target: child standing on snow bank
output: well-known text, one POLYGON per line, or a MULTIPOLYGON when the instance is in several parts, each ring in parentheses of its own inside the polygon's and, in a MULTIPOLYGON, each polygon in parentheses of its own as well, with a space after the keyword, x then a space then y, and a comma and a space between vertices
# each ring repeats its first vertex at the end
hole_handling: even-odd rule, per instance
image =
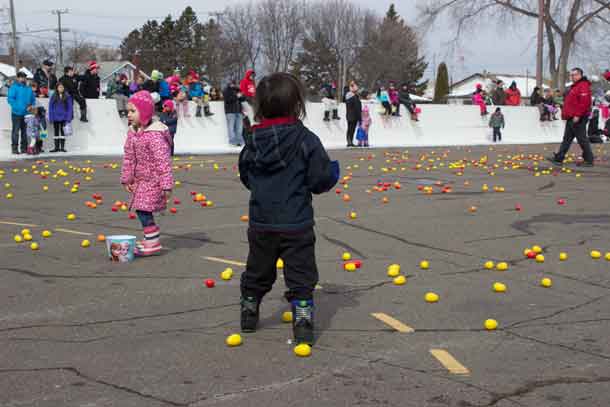
POLYGON ((135 252, 137 256, 148 256, 160 254, 162 247, 160 241, 160 229, 155 223, 153 212, 163 211, 171 194, 174 182, 170 155, 171 147, 171 137, 167 126, 162 123, 152 121, 155 108, 153 100, 149 92, 141 91, 130 97, 128 105, 128 118, 130 126, 124 148, 124 155, 121 176, 121 183, 127 191, 132 194, 130 209, 134 209, 144 229, 144 240, 137 242, 135 252))
POLYGON ((477 84, 476 89, 472 97, 472 102, 474 105, 478 105, 480 109, 480 114, 481 116, 485 116, 488 114, 485 101, 485 95, 481 84, 477 84))
POLYGON ((46 114, 45 108, 41 106, 28 106, 28 113, 25 117, 26 129, 28 140, 27 155, 36 155, 42 152, 42 147, 43 143, 42 138, 46 136, 47 123, 45 114, 46 114))
POLYGON ((493 128, 493 142, 500 141, 502 140, 501 129, 505 128, 505 120, 500 107, 498 107, 495 111, 490 118, 489 123, 489 127, 493 128))
POLYGON ((362 114, 361 121, 359 127, 357 131, 356 138, 358 142, 358 147, 369 147, 369 129, 372 122, 371 116, 370 114, 369 107, 365 105, 362 109, 362 114))
POLYGON ((264 78, 256 87, 255 120, 260 123, 252 127, 252 135, 246 138, 239 160, 239 169, 241 181, 251 192, 249 212, 249 224, 248 237, 250 249, 246 269, 241 278, 241 328, 243 332, 254 332, 257 328, 261 300, 272 288, 277 276, 276 261, 281 257, 285 265, 284 274, 288 291, 285 296, 292 306, 295 343, 313 344, 314 338, 313 311, 313 293, 318 280, 318 273, 315 259, 315 239, 312 194, 320 194, 329 191, 339 179, 339 163, 330 160, 319 138, 300 122, 306 116, 303 86, 296 77, 286 73, 276 73, 264 78))

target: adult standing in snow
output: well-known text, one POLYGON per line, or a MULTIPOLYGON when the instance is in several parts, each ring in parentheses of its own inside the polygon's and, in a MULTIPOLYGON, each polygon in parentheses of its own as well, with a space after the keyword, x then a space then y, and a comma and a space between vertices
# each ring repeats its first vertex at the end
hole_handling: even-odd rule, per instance
POLYGON ((49 60, 45 60, 42 64, 36 71, 34 77, 34 81, 37 85, 37 92, 36 96, 41 97, 49 97, 54 90, 57 84, 57 79, 55 75, 51 70, 52 70, 54 64, 49 60))
POLYGON ((514 80, 506 91, 506 105, 513 106, 519 106, 521 103, 521 93, 517 86, 516 82, 514 80))
POLYGON ((231 81, 224 90, 223 95, 225 112, 226 116, 230 144, 236 146, 241 146, 242 142, 243 123, 242 112, 242 104, 245 100, 245 98, 236 84, 235 81, 231 81))
POLYGON ((496 86, 491 96, 492 98, 493 104, 497 106, 502 106, 506 104, 507 95, 504 89, 504 84, 502 80, 498 80, 496 83, 496 86))
POLYGON ((354 147, 353 141, 355 132, 358 124, 362 118, 362 104, 358 92, 358 86, 355 81, 351 81, 349 87, 349 92, 345 95, 346 111, 346 119, 348 124, 346 137, 347 141, 347 147, 354 147))
POLYGON ((99 66, 95 61, 91 61, 89 64, 85 74, 79 77, 80 82, 79 89, 80 95, 83 99, 83 103, 81 106, 81 121, 87 122, 86 99, 99 99, 100 93, 100 80, 98 73, 99 66), (82 108, 84 104, 85 109, 82 108))
POLYGON ((554 156, 548 159, 555 164, 561 165, 575 138, 576 138, 582 150, 583 161, 582 166, 593 166, 594 157, 591 148, 586 132, 587 119, 591 112, 592 101, 591 84, 589 80, 584 76, 582 69, 578 68, 573 68, 570 73, 570 78, 573 83, 565 97, 564 104, 562 111, 562 119, 566 121, 565 131, 563 140, 559 150, 554 156))
POLYGON ((240 91, 245 98, 246 102, 242 104, 243 111, 244 115, 243 123, 245 132, 249 133, 251 129, 250 128, 253 122, 254 118, 254 112, 252 106, 256 92, 255 76, 256 76, 254 69, 248 69, 245 74, 243 78, 240 82, 240 91))
POLYGON ((26 124, 25 117, 28 113, 28 109, 36 104, 36 99, 31 87, 26 84, 26 74, 19 70, 16 76, 16 80, 9 89, 7 101, 11 108, 12 128, 11 136, 12 146, 12 154, 20 154, 19 149, 20 144, 22 154, 26 152, 28 143, 26 131, 26 124))

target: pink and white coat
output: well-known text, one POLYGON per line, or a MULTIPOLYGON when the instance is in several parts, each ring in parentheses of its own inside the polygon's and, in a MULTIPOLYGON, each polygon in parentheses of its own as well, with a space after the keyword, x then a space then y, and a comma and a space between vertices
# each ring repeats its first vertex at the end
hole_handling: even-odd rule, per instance
POLYGON ((146 128, 137 131, 130 127, 124 147, 124 155, 121 176, 121 183, 125 185, 133 185, 133 190, 129 209, 151 212, 156 212, 164 210, 167 204, 165 200, 164 191, 171 191, 174 185, 171 156, 171 137, 167 126, 159 122, 154 122, 146 128))

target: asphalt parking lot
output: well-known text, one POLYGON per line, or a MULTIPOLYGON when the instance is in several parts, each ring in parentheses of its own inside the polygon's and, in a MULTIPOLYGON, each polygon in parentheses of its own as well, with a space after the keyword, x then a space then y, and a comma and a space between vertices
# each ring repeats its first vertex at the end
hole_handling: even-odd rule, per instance
POLYGON ((412 406, 416 407, 523 406, 607 407, 610 403, 610 265, 604 254, 610 251, 610 165, 605 147, 598 147, 596 167, 581 169, 572 162, 558 169, 543 160, 556 146, 509 146, 333 151, 330 156, 341 161, 345 185, 315 199, 319 286, 316 292, 316 343, 309 358, 294 356, 290 325, 280 320, 287 307, 281 278, 263 303, 261 327, 256 334, 244 335, 241 347, 226 347, 225 337, 239 331, 239 277, 247 255, 246 224, 248 193, 238 180, 235 156, 184 156, 175 161, 175 212, 158 216, 165 250, 162 256, 121 264, 111 263, 97 235, 140 234, 139 223, 122 211, 112 212, 113 202, 128 200, 119 184, 120 158, 89 157, 1 163, 0 255, 0 406, 117 406, 412 406), (407 284, 395 285, 386 268, 399 263, 407 284), (40 249, 31 251, 30 242, 16 243, 13 238, 27 228, 40 249), (343 252, 363 262, 355 272, 344 271, 343 252), (541 247, 544 262, 526 258, 525 248, 541 247), (226 282, 218 276, 227 267, 234 268, 235 276, 226 282), (209 207, 193 201, 192 192, 205 194, 209 207), (103 203, 92 209, 84 203, 101 194, 103 203), (483 324, 488 319, 497 320, 498 328, 490 332, 483 324), (491 289, 496 281, 507 286, 503 294, 491 289), (426 303, 425 294, 437 293, 439 302, 426 303), (204 280, 215 279, 216 287, 206 288, 204 280), (543 278, 551 279, 552 287, 540 286, 543 278), (495 269, 500 262, 507 262, 508 270, 495 269), (91 247, 81 248, 82 240, 90 240, 91 247), (429 261, 429 269, 420 268, 421 261, 429 261), (592 258, 591 251, 600 251, 600 259, 592 258), (40 236, 47 229, 52 237, 40 236))

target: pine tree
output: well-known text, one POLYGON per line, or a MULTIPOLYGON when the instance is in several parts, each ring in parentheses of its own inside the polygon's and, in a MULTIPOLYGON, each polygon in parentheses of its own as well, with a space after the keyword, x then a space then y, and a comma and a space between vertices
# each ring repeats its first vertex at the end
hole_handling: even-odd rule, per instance
POLYGON ((419 83, 428 65, 423 57, 419 56, 419 46, 417 36, 414 29, 408 25, 398 14, 393 4, 389 8, 384 19, 379 23, 369 26, 365 35, 366 39, 364 47, 360 50, 357 69, 366 86, 372 91, 381 84, 393 81, 398 85, 407 84, 417 94, 423 93, 428 81, 419 83))
POLYGON ((448 70, 446 65, 443 61, 438 68, 436 79, 434 95, 433 102, 435 103, 442 104, 447 103, 447 96, 449 93, 449 87, 448 70))
POLYGON ((337 81, 339 73, 338 59, 336 55, 333 51, 329 41, 322 32, 315 32, 313 36, 304 39, 302 45, 303 51, 299 53, 294 64, 298 69, 298 75, 305 84, 309 92, 313 93, 317 93, 326 80, 337 81))

